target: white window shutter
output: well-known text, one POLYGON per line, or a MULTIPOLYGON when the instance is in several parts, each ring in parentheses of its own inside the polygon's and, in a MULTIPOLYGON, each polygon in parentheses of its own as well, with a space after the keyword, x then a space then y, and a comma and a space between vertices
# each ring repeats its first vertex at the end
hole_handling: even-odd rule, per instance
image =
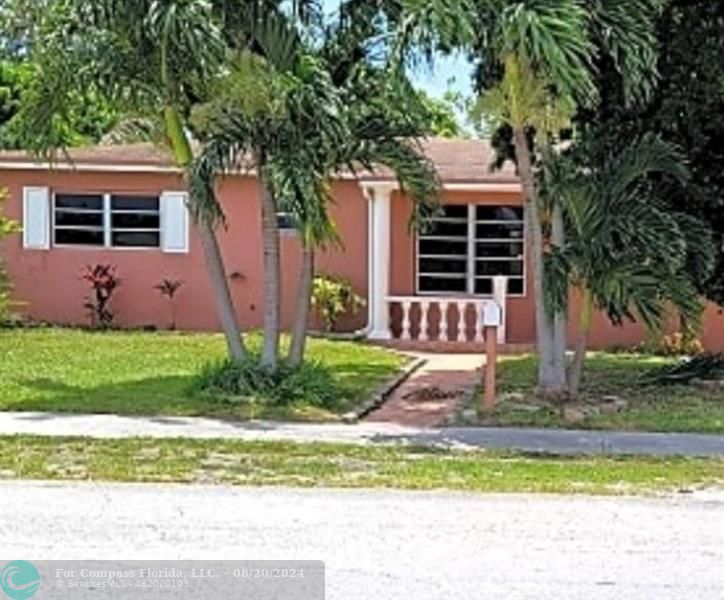
POLYGON ((189 253, 189 215, 187 205, 187 194, 183 192, 164 192, 161 196, 160 200, 161 222, 161 248, 164 253, 189 253))
POLYGON ((23 245, 25 249, 47 250, 50 246, 50 192, 48 187, 24 187, 23 192, 23 245))

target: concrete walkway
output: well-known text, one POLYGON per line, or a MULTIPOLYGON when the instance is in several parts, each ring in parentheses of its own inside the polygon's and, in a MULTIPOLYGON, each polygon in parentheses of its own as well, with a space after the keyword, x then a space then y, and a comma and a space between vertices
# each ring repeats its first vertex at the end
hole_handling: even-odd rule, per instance
POLYGON ((464 449, 502 449, 559 454, 622 454, 657 455, 724 456, 724 435, 674 434, 511 428, 452 427, 448 428, 428 428, 410 427, 389 423, 368 422, 355 425, 329 424, 296 424, 265 422, 238 422, 188 417, 124 417, 112 415, 83 415, 29 412, 0 412, 0 435, 26 434, 48 436, 83 436, 97 438, 127 438, 136 437, 220 439, 259 441, 331 442, 366 444, 386 444, 403 443, 464 449))

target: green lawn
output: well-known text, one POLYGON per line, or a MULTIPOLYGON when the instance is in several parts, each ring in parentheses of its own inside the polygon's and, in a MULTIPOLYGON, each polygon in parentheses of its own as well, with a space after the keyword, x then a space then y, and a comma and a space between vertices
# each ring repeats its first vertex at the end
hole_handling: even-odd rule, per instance
POLYGON ((616 413, 603 412, 588 415, 582 423, 569 423, 563 417, 561 407, 540 402, 531 394, 535 380, 536 362, 531 356, 503 357, 499 368, 500 400, 496 413, 479 419, 484 424, 505 426, 509 425, 634 430, 724 433, 724 392, 683 385, 643 385, 640 380, 641 375, 650 369, 662 366, 673 359, 634 354, 614 353, 596 353, 588 357, 584 378, 582 407, 597 412, 602 398, 608 395, 618 396, 628 403, 626 409, 616 413), (531 410, 538 405, 539 410, 531 410))
POLYGON ((602 494, 643 494, 724 487, 724 459, 713 459, 608 457, 572 458, 536 456, 508 453, 472 452, 453 452, 402 446, 360 446, 333 444, 299 444, 283 442, 247 442, 224 440, 165 440, 143 439, 104 440, 20 436, 0 438, 0 479, 28 479, 141 482, 171 482, 246 485, 278 485, 308 487, 434 489, 488 492, 536 492, 602 494))
MULTIPOLYGON (((47 411, 149 415, 210 415, 242 419, 252 417, 324 420, 336 418, 327 411, 300 406, 276 409, 249 405, 218 402, 190 391, 194 376, 205 363, 224 357, 225 347, 223 336, 212 334, 154 333, 140 332, 95 332, 67 329, 30 329, 0 330, 0 410, 47 411)), ((406 361, 402 356, 385 350, 360 344, 313 339, 309 343, 309 357, 329 365, 343 392, 335 412, 342 413, 355 406, 386 380, 395 375, 406 361)), ((250 345, 258 345, 258 337, 251 336, 250 345)))

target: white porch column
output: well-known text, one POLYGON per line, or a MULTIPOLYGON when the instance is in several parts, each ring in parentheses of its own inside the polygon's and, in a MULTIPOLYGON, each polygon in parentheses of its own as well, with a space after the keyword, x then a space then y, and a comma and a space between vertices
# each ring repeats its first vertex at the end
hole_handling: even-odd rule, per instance
POLYGON ((389 308, 387 299, 389 295, 391 215, 391 196, 394 186, 388 184, 366 185, 367 198, 370 204, 369 217, 368 254, 369 270, 368 300, 369 322, 369 339, 386 340, 391 338, 389 319, 389 308))

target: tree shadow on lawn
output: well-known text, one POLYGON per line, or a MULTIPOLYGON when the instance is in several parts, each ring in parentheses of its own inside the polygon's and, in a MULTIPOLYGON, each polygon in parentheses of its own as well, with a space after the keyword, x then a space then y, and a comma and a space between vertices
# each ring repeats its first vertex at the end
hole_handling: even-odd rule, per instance
POLYGON ((398 375, 404 365, 400 365, 398 369, 388 364, 363 363, 351 362, 347 363, 337 363, 328 366, 332 373, 335 380, 343 391, 351 398, 359 400, 361 396, 368 396, 398 375))
MULTIPOLYGON (((16 382, 25 389, 27 397, 3 401, 3 410, 100 414, 139 415, 165 417, 184 416, 205 416, 241 420, 256 418, 303 420, 334 420, 334 413, 320 409, 305 410, 301 407, 273 406, 220 399, 195 390, 196 374, 169 375, 91 385, 71 385, 61 380, 50 378, 24 379, 16 382)), ((385 364, 337 363, 332 368, 342 396, 335 412, 342 414, 352 409, 368 398, 396 374, 395 369, 385 364)))
POLYGON ((209 410, 218 407, 208 400, 189 393, 194 378, 193 374, 178 376, 160 376, 128 381, 117 381, 96 385, 72 385, 56 379, 42 378, 21 380, 19 384, 33 391, 32 397, 16 401, 3 403, 6 410, 25 411, 73 412, 78 413, 103 414, 187 416, 205 414, 209 410))

